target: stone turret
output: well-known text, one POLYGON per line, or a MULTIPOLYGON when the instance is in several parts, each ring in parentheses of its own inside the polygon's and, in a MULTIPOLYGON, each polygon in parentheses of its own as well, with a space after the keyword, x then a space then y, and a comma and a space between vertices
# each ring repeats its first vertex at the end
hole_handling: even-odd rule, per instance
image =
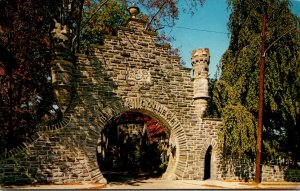
POLYGON ((193 68, 194 88, 194 102, 196 109, 197 114, 201 119, 207 106, 208 92, 208 67, 210 59, 209 49, 208 48, 204 48, 202 49, 198 49, 193 51, 192 54, 192 64, 193 68))

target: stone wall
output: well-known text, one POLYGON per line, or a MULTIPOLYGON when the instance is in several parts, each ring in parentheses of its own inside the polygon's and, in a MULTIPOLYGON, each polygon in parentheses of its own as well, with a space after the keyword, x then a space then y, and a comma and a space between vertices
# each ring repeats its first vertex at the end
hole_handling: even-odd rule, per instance
POLYGON ((35 135, 32 140, 25 143, 23 147, 19 147, 11 152, 6 157, 2 157, 0 172, 0 183, 17 183, 21 184, 28 183, 57 183, 91 181, 100 181, 104 179, 97 168, 96 170, 97 162, 93 154, 94 152, 94 142, 92 147, 88 147, 88 137, 90 137, 90 133, 75 126, 71 121, 73 119, 65 117, 65 119, 54 125, 49 125, 41 126, 40 132, 35 135))
MULTIPOLYGON (((223 162, 219 163, 218 169, 217 174, 218 172, 218 179, 229 180, 252 181, 256 180, 255 179, 255 161, 252 161, 246 158, 245 158, 240 159, 228 160, 223 160, 223 162)), ((261 171, 261 181, 286 181, 299 182, 300 180, 300 169, 298 168, 292 168, 286 165, 282 164, 262 164, 261 171)))
POLYGON ((96 157, 97 142, 103 127, 123 112, 136 111, 149 115, 159 121, 170 133, 172 145, 176 148, 176 152, 169 165, 163 177, 170 179, 182 179, 200 177, 197 165, 199 159, 194 157, 194 146, 198 149, 202 148, 202 139, 198 139, 196 133, 201 133, 206 127, 199 128, 202 122, 194 108, 193 95, 193 83, 190 76, 190 70, 179 65, 179 57, 169 55, 169 45, 157 44, 157 34, 153 32, 144 30, 146 22, 135 19, 130 19, 126 26, 117 31, 117 36, 107 36, 103 46, 93 45, 89 55, 77 55, 77 60, 72 70, 72 99, 71 104, 67 109, 61 122, 52 122, 42 125, 36 135, 20 149, 16 149, 1 158, 0 178, 1 182, 46 182, 59 183, 89 181, 106 182, 99 168, 96 157), (190 172, 196 168, 195 174, 190 172))
MULTIPOLYGON (((146 22, 131 17, 125 27, 119 29, 116 36, 106 36, 105 40, 103 45, 93 45, 88 55, 78 54, 72 69, 72 81, 71 103, 65 111, 63 118, 57 121, 51 121, 40 125, 36 134, 25 144, 5 154, 0 157, 0 183, 58 183, 81 182, 106 182, 97 163, 96 151, 99 137, 103 128, 122 113, 130 111, 140 112, 157 119, 170 134, 170 142, 176 149, 175 155, 171 159, 163 178, 170 179, 186 179, 203 180, 205 168, 205 155, 211 147, 211 179, 239 179, 241 172, 248 169, 237 166, 231 169, 222 162, 219 156, 218 144, 218 129, 222 123, 220 119, 203 119, 201 114, 206 104, 206 98, 200 96, 194 97, 195 88, 201 87, 198 82, 196 87, 194 81, 190 75, 192 70, 182 67, 179 63, 179 57, 169 55, 170 46, 157 44, 157 33, 145 30, 146 22)), ((263 176, 278 178, 299 177, 299 173, 291 170, 285 172, 284 176, 276 175, 277 170, 266 168, 263 176)), ((205 58, 199 57, 199 61, 203 60, 208 63, 207 54, 205 58)), ((249 169, 251 175, 253 170, 249 169)))
MULTIPOLYGON (((151 99, 167 107, 174 116, 179 120, 181 133, 174 136, 175 142, 180 156, 177 160, 175 173, 176 178, 181 179, 199 179, 203 178, 203 151, 208 148, 207 142, 210 142, 214 147, 214 154, 215 158, 214 162, 218 163, 217 152, 217 126, 221 124, 221 120, 214 120, 210 119, 202 120, 199 114, 207 104, 206 99, 199 99, 195 100, 194 96, 195 88, 194 81, 190 75, 192 70, 182 67, 179 63, 179 58, 168 54, 170 46, 157 44, 157 37, 156 33, 145 31, 145 24, 142 20, 130 19, 126 27, 122 28, 117 32, 117 36, 106 36, 103 46, 93 45, 94 50, 87 59, 98 63, 104 72, 105 80, 105 84, 114 84, 113 91, 120 100, 131 98, 151 99), (188 145, 181 146, 183 142, 188 145)), ((145 112, 155 118, 157 117, 147 110, 151 109, 151 105, 145 110, 140 112, 145 112)), ((178 130, 173 130, 174 126, 167 123, 165 125, 172 132, 178 130)), ((169 117, 160 114, 161 120, 157 119, 162 122, 169 117)), ((83 65, 80 62, 79 66, 83 65)))
POLYGON ((278 165, 263 165, 262 168, 262 181, 283 181, 281 180, 296 182, 300 182, 300 169, 290 168, 286 166, 278 165))

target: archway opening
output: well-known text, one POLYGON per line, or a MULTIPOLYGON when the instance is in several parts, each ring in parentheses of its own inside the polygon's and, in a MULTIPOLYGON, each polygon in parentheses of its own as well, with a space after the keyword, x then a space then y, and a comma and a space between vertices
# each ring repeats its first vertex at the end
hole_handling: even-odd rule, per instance
POLYGON ((125 179, 138 178, 160 177, 166 170, 168 163, 170 150, 169 141, 169 132, 159 121, 148 115, 140 112, 131 111, 129 112, 124 112, 110 122, 112 123, 107 124, 101 133, 101 136, 98 141, 97 156, 99 166, 104 176, 108 182, 117 181, 124 181, 125 179))
POLYGON ((211 177, 211 162, 212 150, 212 146, 210 145, 207 150, 205 155, 204 168, 204 180, 212 178, 211 177))

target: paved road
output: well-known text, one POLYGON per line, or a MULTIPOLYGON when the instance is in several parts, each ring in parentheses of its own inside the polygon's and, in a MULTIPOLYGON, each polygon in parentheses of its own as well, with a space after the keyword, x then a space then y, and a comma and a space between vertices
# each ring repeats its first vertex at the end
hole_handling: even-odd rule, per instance
POLYGON ((31 186, 33 185, 23 186, 10 186, 0 187, 1 191, 3 189, 242 189, 277 189, 281 190, 290 189, 300 190, 300 183, 282 182, 267 182, 256 185, 254 183, 236 182, 223 181, 209 180, 204 181, 186 180, 181 180, 171 181, 163 180, 159 178, 147 178, 149 179, 141 178, 136 179, 130 179, 126 181, 113 181, 106 185, 100 184, 81 184, 55 185, 39 185, 31 186))
POLYGON ((186 180, 182 180, 170 181, 164 180, 157 178, 149 178, 151 179, 137 180, 133 180, 129 182, 125 183, 117 182, 112 182, 107 185, 104 189, 293 189, 300 190, 300 183, 280 182, 274 182, 262 183, 258 185, 254 183, 236 182, 223 181, 209 180, 204 181, 186 180))

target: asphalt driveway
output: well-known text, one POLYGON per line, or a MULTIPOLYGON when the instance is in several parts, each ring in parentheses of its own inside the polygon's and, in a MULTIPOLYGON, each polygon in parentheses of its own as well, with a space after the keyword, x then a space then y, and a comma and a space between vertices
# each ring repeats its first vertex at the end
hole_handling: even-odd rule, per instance
POLYGON ((0 186, 1 190, 14 189, 68 189, 241 189, 275 189, 284 190, 289 189, 300 190, 300 183, 284 182, 263 182, 258 185, 252 182, 247 182, 227 181, 205 180, 207 181, 185 180, 177 180, 173 181, 163 180, 159 178, 139 178, 135 179, 129 179, 125 181, 114 181, 110 182, 106 185, 98 183, 80 183, 57 185, 32 185, 16 186, 12 185, 8 186, 0 186))

